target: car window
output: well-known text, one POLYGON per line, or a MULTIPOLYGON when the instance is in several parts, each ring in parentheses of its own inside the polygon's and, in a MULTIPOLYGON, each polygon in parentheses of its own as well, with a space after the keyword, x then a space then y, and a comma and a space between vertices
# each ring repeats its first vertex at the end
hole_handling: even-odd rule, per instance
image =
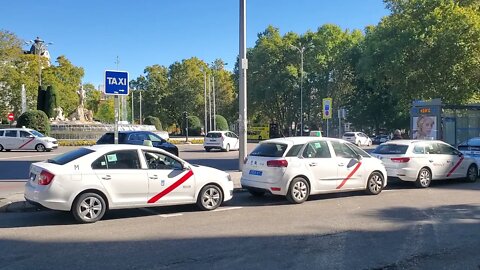
POLYGON ((207 133, 206 137, 211 138, 220 138, 222 136, 221 133, 217 132, 211 132, 207 133))
POLYGON ((282 157, 287 148, 287 144, 277 143, 262 143, 257 146, 250 154, 250 156, 275 157, 282 157))
POLYGON ((119 150, 121 151, 116 151, 108 153, 99 158, 92 163, 92 169, 141 169, 137 150, 119 150))
POLYGON ((408 145, 390 144, 381 144, 383 145, 379 145, 373 152, 373 153, 378 154, 392 155, 405 154, 408 148, 408 145))
POLYGON ((350 158, 356 158, 357 156, 355 152, 346 145, 346 144, 335 141, 332 141, 332 146, 337 157, 350 158))
POLYGON ((148 169, 161 169, 172 170, 179 169, 179 170, 183 169, 183 166, 181 162, 171 157, 155 151, 143 151, 145 158, 147 163, 148 169))
POLYGON ((426 154, 440 154, 440 150, 437 143, 429 143, 425 146, 425 150, 426 154))
POLYGON ((361 156, 365 158, 370 158, 371 156, 366 152, 362 149, 355 145, 350 143, 347 143, 347 144, 356 154, 361 156))
POLYGON ((293 145, 289 150, 286 155, 286 157, 291 157, 298 156, 299 153, 302 148, 303 148, 304 144, 299 144, 297 145, 293 145))
POLYGON ((302 156, 306 158, 329 158, 331 157, 330 150, 329 150, 327 142, 323 141, 318 141, 314 142, 308 143, 303 152, 302 156))
POLYGON ((35 130, 30 130, 31 134, 32 134, 37 137, 45 137, 45 135, 35 130))
POLYGON ((151 140, 153 142, 162 142, 163 140, 162 138, 154 134, 147 134, 147 135, 150 141, 151 140))
POLYGON ((459 153, 456 149, 448 145, 440 143, 436 143, 438 144, 439 152, 440 154, 451 155, 458 155, 459 153))
POLYGON ((4 131, 2 130, 0 130, 0 136, 3 136, 4 135, 4 131))
POLYGON ((20 137, 25 137, 23 138, 31 136, 31 134, 25 131, 20 131, 20 137))
POLYGON ((5 136, 8 137, 17 137, 17 131, 15 130, 8 130, 5 132, 5 136))
MULTIPOLYGON (((114 133, 105 133, 97 142, 97 144, 113 144, 114 142, 114 133)), ((119 133, 118 136, 118 140, 120 143, 124 143, 127 136, 125 133, 119 133)))
POLYGON ((84 148, 80 148, 75 150, 74 150, 60 155, 53 158, 47 160, 48 163, 52 163, 60 165, 63 165, 68 163, 79 158, 94 152, 96 151, 90 149, 84 148))
POLYGON ((414 152, 412 153, 419 154, 425 154, 425 146, 422 144, 415 144, 412 151, 414 152))
POLYGON ((352 137, 356 135, 353 133, 346 133, 342 136, 347 137, 352 137))

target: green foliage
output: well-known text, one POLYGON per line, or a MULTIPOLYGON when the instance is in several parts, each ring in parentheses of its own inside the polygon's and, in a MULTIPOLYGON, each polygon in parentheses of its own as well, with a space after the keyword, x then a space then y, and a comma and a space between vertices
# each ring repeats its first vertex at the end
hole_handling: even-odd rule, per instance
POLYGON ((229 128, 227 120, 222 115, 218 115, 218 113, 215 118, 216 122, 216 130, 223 131, 229 130, 229 128))
POLYGON ((45 94, 45 110, 44 110, 48 117, 51 118, 55 117, 55 113, 54 109, 57 107, 57 103, 56 96, 57 95, 55 87, 51 86, 48 86, 45 94))
POLYGON ((154 125, 156 129, 160 131, 163 130, 161 122, 159 118, 157 117, 152 116, 148 116, 144 119, 143 123, 147 125, 154 125))
POLYGON ((109 98, 100 103, 99 108, 97 113, 96 113, 94 118, 104 123, 114 123, 114 102, 113 98, 109 98))
POLYGON ((85 101, 85 105, 87 109, 91 110, 94 114, 98 112, 99 106, 101 99, 102 95, 101 91, 96 90, 93 84, 87 83, 88 84, 84 84, 84 89, 86 93, 85 101))
POLYGON ((22 114, 17 120, 17 127, 24 127, 34 129, 42 133, 47 135, 50 134, 50 123, 48 117, 45 113, 45 112, 38 110, 31 110, 33 111, 28 111, 22 114))
POLYGON ((45 112, 45 107, 46 101, 45 103, 46 97, 46 89, 40 86, 38 86, 37 99, 37 107, 36 105, 37 110, 40 110, 45 112))
POLYGON ((188 121, 188 129, 189 135, 194 136, 200 136, 201 134, 202 129, 202 125, 200 120, 199 117, 195 116, 189 116, 187 117, 188 121))

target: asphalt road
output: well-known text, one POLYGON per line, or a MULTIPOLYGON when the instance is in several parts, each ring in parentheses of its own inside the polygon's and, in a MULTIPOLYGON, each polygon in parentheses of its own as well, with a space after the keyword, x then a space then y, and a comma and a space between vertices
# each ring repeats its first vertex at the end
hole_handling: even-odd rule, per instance
MULTIPOLYGON (((107 213, 104 219, 94 224, 77 225, 69 214, 49 210, 19 213, 0 213, 0 269, 246 269, 480 269, 480 195, 480 182, 466 183, 459 181, 435 181, 429 189, 416 189, 410 183, 392 182, 379 196, 369 196, 359 192, 313 196, 302 205, 290 205, 283 197, 267 196, 256 198, 245 192, 234 193, 234 199, 215 211, 209 212, 198 211, 195 206, 182 206, 117 210, 107 213)), ((204 153, 199 146, 184 146, 180 155, 190 161, 206 162, 211 166, 235 168, 237 152, 204 153)))

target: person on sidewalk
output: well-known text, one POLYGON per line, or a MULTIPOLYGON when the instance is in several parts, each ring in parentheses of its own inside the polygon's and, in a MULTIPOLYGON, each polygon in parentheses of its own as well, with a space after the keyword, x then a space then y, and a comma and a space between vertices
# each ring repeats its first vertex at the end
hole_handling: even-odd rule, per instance
POLYGON ((392 139, 393 140, 399 140, 403 139, 401 133, 402 132, 398 129, 397 128, 394 132, 392 139))

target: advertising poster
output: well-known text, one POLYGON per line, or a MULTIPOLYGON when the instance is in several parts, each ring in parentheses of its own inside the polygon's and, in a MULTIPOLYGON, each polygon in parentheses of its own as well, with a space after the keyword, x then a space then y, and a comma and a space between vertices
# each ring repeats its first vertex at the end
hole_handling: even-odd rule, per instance
POLYGON ((437 139, 437 128, 436 117, 434 116, 430 116, 422 115, 418 117, 413 117, 413 139, 422 139, 433 140, 437 139))

